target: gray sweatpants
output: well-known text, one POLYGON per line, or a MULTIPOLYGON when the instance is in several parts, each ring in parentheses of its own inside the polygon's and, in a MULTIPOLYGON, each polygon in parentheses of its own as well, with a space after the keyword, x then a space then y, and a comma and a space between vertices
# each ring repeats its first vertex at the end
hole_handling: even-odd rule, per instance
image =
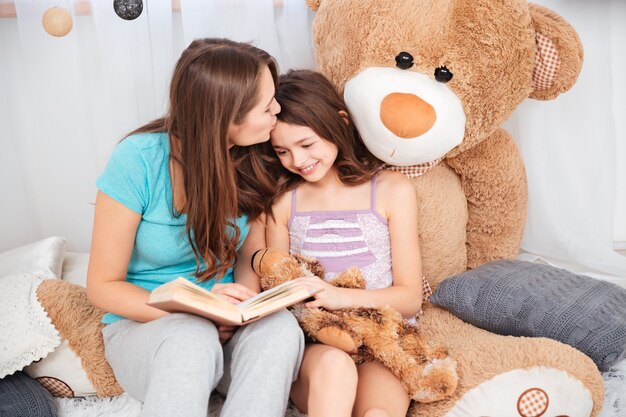
POLYGON ((217 329, 211 321, 193 315, 177 313, 146 323, 123 320, 106 326, 103 330, 106 357, 118 381, 130 396, 144 402, 141 417, 169 417, 173 416, 206 417, 210 393, 214 388, 227 397, 221 412, 222 417, 284 417, 291 384, 296 379, 304 349, 303 335, 293 315, 284 309, 274 314, 240 328, 224 347, 219 343, 217 329))

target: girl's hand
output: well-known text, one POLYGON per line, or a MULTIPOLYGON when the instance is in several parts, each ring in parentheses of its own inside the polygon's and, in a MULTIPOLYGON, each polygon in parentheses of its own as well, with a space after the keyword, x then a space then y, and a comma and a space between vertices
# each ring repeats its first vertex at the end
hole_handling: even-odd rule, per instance
POLYGON ((223 298, 230 303, 235 304, 248 299, 256 295, 256 292, 240 284, 234 283, 229 283, 221 284, 217 283, 212 287, 211 292, 216 294, 223 298))
POLYGON ((218 331, 219 335, 219 340, 222 345, 226 343, 234 334, 237 329, 238 326, 217 326, 218 331))
MULTIPOLYGON (((256 295, 257 293, 241 284, 233 283, 218 284, 220 283, 214 285, 211 291, 233 304, 236 304, 256 295)), ((233 335, 239 326, 229 326, 219 325, 217 328, 219 335, 219 340, 222 345, 226 343, 233 335)))
POLYGON ((333 310, 350 307, 349 300, 344 289, 332 286, 318 277, 304 277, 296 279, 296 280, 304 284, 310 291, 320 291, 313 295, 316 300, 304 304, 308 308, 322 307, 329 310, 333 310))

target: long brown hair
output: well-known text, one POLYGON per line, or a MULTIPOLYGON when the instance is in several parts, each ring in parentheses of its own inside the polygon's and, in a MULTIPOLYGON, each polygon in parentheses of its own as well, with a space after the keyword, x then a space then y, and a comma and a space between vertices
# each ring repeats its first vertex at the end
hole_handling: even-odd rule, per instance
MULTIPOLYGON (((170 158, 181 168, 184 197, 184 208, 180 211, 187 215, 186 232, 197 262, 195 275, 201 282, 215 276, 219 279, 235 264, 237 244, 241 233, 233 220, 240 215, 247 214, 251 220, 259 216, 264 206, 265 195, 253 193, 255 177, 240 190, 239 174, 235 171, 236 166, 250 164, 245 150, 232 148, 236 157, 229 151, 228 132, 232 123, 239 124, 259 100, 259 80, 264 68, 268 66, 276 85, 277 77, 277 65, 271 56, 264 51, 249 44, 223 39, 199 39, 193 41, 182 54, 175 67, 171 81, 169 110, 166 116, 151 122, 131 133, 146 132, 168 132, 171 152, 170 158)), ((180 215, 173 206, 173 215, 180 215)))
MULTIPOLYGON (((320 137, 338 146, 338 154, 334 164, 338 172, 338 177, 343 183, 354 185, 370 180, 382 165, 381 161, 375 158, 364 145, 353 122, 348 118, 348 124, 340 112, 346 112, 347 108, 344 101, 336 89, 328 79, 320 73, 308 70, 293 70, 279 77, 276 99, 281 106, 281 111, 277 116, 279 121, 294 125, 309 127, 320 137)), ((260 145, 264 155, 268 173, 274 180, 275 194, 265 203, 265 211, 272 214, 271 208, 282 195, 304 181, 302 177, 285 169, 268 142, 260 145)))

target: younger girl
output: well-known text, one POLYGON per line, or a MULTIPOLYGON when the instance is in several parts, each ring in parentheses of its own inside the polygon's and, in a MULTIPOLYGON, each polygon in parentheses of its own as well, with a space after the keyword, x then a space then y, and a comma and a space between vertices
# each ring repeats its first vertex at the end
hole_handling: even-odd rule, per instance
MULTIPOLYGON (((276 126, 271 134, 271 145, 275 153, 270 168, 277 180, 278 194, 268 205, 268 227, 266 237, 268 246, 314 257, 321 261, 327 272, 326 281, 350 266, 359 266, 366 280, 367 290, 336 288, 314 277, 300 279, 312 289, 322 289, 306 307, 321 307, 329 310, 365 306, 392 306, 408 319, 413 318, 420 310, 422 299, 421 261, 418 242, 417 203, 414 188, 408 179, 401 174, 379 170, 380 166, 363 145, 346 111, 345 104, 330 82, 320 74, 309 71, 293 71, 280 78, 276 98, 282 109, 276 126)), ((307 345, 298 379, 292 387, 291 398, 295 405, 310 417, 355 416, 405 416, 411 399, 400 383, 387 368, 378 363, 366 363, 356 367, 349 355, 333 347, 315 343, 307 345)))

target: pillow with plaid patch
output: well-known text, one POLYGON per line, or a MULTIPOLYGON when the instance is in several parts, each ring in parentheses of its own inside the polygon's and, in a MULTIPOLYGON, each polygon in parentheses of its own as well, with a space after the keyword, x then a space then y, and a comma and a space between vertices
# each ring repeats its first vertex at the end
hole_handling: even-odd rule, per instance
POLYGON ((606 371, 615 363, 624 358, 626 351, 626 290, 614 284, 574 273, 551 266, 514 260, 506 260, 489 263, 444 280, 436 289, 430 301, 448 310, 462 320, 498 334, 517 336, 546 337, 568 344, 584 353, 592 359, 601 371, 606 371))

